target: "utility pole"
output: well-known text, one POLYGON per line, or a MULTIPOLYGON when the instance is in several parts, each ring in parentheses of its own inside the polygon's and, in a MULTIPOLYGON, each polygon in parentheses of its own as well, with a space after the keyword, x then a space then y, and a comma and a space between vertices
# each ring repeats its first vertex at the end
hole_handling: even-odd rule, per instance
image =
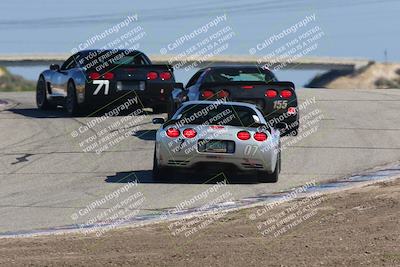
POLYGON ((388 56, 387 49, 385 49, 384 52, 384 58, 386 64, 388 61, 388 56))

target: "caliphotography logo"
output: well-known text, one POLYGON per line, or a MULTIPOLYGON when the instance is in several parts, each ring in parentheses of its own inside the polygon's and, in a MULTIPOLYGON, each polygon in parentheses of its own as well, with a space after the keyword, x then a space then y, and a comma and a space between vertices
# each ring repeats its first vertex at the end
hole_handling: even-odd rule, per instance
POLYGON ((137 1, 71 0, 67 2, 2 0, 0 11, 0 32, 3 37, 0 48, 0 215, 0 266, 400 266, 400 206, 400 60, 398 26, 399 1, 386 0, 230 1, 137 1))

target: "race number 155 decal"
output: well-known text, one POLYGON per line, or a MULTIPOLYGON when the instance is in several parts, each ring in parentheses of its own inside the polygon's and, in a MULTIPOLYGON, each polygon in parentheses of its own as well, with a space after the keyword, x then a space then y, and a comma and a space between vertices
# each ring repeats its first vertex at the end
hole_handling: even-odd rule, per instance
POLYGON ((286 100, 277 100, 273 102, 274 104, 273 108, 278 110, 282 109, 286 109, 288 105, 288 101, 286 100))
POLYGON ((96 89, 93 93, 93 95, 97 95, 99 93, 103 86, 105 87, 104 91, 104 95, 108 95, 109 91, 109 80, 93 80, 93 84, 97 84, 98 85, 96 89))

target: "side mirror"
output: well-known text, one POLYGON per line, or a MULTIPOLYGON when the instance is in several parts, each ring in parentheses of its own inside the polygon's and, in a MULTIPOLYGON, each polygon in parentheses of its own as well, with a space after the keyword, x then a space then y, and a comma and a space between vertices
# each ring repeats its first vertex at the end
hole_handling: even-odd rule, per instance
POLYGON ((164 118, 154 118, 152 121, 153 124, 164 124, 165 122, 164 118))
POLYGON ((60 66, 57 64, 51 64, 50 66, 50 70, 57 71, 61 70, 60 69, 60 66))
POLYGON ((174 83, 174 88, 176 88, 184 90, 184 86, 183 83, 174 83))

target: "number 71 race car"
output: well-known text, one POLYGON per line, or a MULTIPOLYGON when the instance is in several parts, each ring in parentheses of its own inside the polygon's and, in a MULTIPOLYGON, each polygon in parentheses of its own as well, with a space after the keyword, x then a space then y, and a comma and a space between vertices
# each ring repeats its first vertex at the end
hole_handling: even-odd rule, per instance
POLYGON ((153 175, 155 179, 164 179, 171 178, 177 170, 195 171, 204 169, 240 173, 247 173, 256 174, 260 182, 277 182, 281 165, 280 140, 280 130, 268 126, 260 110, 252 104, 233 102, 220 101, 194 101, 184 102, 174 115, 170 121, 166 122, 161 118, 152 119, 154 124, 160 123, 164 125, 156 132, 156 142, 154 154, 153 175))
POLYGON ((144 53, 134 50, 86 50, 78 52, 66 60, 61 66, 54 64, 40 74, 37 85, 36 98, 38 109, 48 109, 59 105, 64 106, 70 115, 76 115, 88 108, 94 108, 98 109, 112 104, 116 104, 133 99, 137 102, 137 107, 151 107, 156 113, 169 112, 174 103, 173 96, 178 94, 174 90, 183 91, 175 81, 172 67, 168 65, 154 65, 144 53))

